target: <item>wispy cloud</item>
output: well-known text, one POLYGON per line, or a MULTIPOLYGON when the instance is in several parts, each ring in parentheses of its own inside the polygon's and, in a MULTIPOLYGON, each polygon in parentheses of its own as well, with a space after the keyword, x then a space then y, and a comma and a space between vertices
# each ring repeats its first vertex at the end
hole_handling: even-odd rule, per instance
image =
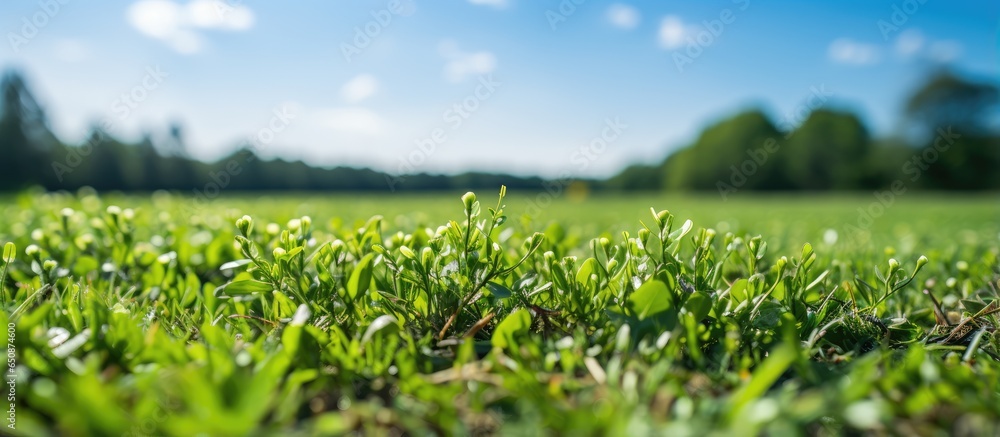
POLYGON ((509 4, 509 0, 468 0, 470 4, 491 6, 500 9, 507 7, 509 4))
POLYGON ((225 2, 217 0, 194 0, 183 5, 170 0, 141 0, 134 3, 128 8, 126 16, 129 24, 145 35, 162 41, 176 51, 183 54, 192 54, 201 51, 204 45, 202 30, 245 31, 254 25, 254 14, 248 7, 240 5, 232 6, 225 2))
POLYGON ((470 77, 487 74, 493 72, 497 66, 497 60, 495 55, 491 52, 487 51, 482 51, 469 53, 461 51, 455 42, 450 40, 445 40, 439 46, 439 51, 442 56, 448 60, 444 68, 444 75, 447 80, 454 83, 462 82, 470 77))
POLYGON ((369 74, 362 74, 353 78, 342 86, 341 91, 341 95, 344 100, 349 103, 357 103, 362 101, 375 94, 379 89, 379 82, 375 77, 369 74))
POLYGON ((616 27, 628 30, 634 29, 639 24, 640 18, 640 14, 638 10, 631 6, 619 3, 615 3, 610 6, 606 12, 606 16, 609 22, 616 27))
POLYGON ((893 46, 895 52, 900 58, 909 59, 916 57, 922 59, 940 63, 948 63, 953 61, 959 57, 963 50, 962 44, 954 40, 935 40, 927 37, 918 29, 909 29, 902 32, 897 36, 893 46))
POLYGON ((897 55, 906 58, 916 55, 925 45, 925 37, 918 29, 907 29, 898 35, 894 45, 894 49, 897 55))
POLYGON ((699 29, 697 25, 687 25, 679 16, 673 15, 669 15, 664 17, 661 21, 658 34, 658 39, 661 46, 666 49, 671 50, 681 47, 686 41, 688 37, 696 34, 699 29))
POLYGON ((370 109, 359 107, 340 107, 316 110, 313 115, 314 121, 320 126, 327 129, 343 133, 370 136, 377 135, 385 131, 386 122, 376 113, 370 109))
POLYGON ((854 41, 848 38, 840 38, 832 41, 828 49, 828 56, 832 61, 843 64, 854 65, 869 65, 878 62, 880 57, 880 51, 878 47, 872 44, 854 41))
POLYGON ((942 63, 947 63, 953 61, 958 58, 963 50, 963 46, 959 42, 952 40, 942 40, 940 41, 935 41, 928 46, 927 55, 931 60, 942 63))

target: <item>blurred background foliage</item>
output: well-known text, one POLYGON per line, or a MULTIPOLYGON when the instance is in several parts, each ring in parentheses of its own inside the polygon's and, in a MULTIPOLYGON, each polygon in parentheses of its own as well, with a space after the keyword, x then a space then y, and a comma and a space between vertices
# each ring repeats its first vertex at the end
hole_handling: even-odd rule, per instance
MULTIPOLYGON (((907 188, 938 190, 992 190, 1000 187, 1000 134, 994 121, 1000 96, 996 87, 944 69, 931 73, 903 104, 896 134, 875 139, 858 115, 838 108, 820 107, 808 114, 798 127, 778 126, 762 109, 752 108, 721 119, 707 127, 692 144, 676 149, 657 165, 632 165, 607 180, 582 180, 590 189, 620 191, 784 191, 869 190, 889 188, 895 180, 905 181, 907 188), (942 153, 932 150, 936 140, 942 153)), ((209 192, 218 188, 247 191, 268 190, 417 191, 491 188, 504 184, 513 189, 540 189, 553 182, 541 178, 471 172, 454 175, 390 175, 366 168, 319 168, 300 161, 261 160, 247 143, 231 155, 211 164, 187 157, 183 126, 169 126, 167 140, 155 142, 151 133, 135 144, 126 144, 95 125, 88 141, 78 145, 63 144, 50 130, 44 108, 36 101, 24 76, 11 70, 2 78, 0 114, 0 190, 9 191, 36 185, 52 190, 74 190, 87 185, 99 190, 149 191, 159 189, 209 192)))

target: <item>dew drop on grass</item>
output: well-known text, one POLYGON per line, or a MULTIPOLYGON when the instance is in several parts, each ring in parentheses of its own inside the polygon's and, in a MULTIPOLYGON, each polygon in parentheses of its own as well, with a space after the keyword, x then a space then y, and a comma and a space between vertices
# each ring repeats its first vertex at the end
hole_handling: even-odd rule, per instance
POLYGON ((763 398, 754 403, 751 408, 749 416, 754 421, 758 423, 766 423, 776 418, 779 412, 779 405, 774 399, 768 398, 763 398))
POLYGON ((920 366, 920 372, 921 376, 926 382, 931 383, 937 382, 940 378, 940 374, 936 365, 929 361, 923 361, 920 366))
POLYGON ((847 407, 844 412, 845 419, 855 427, 865 429, 871 428, 879 423, 879 404, 874 401, 867 400, 857 402, 847 407))
POLYGON ((50 398, 55 396, 57 391, 57 386, 54 381, 48 378, 43 377, 36 380, 32 385, 32 389, 37 396, 44 398, 50 398))
POLYGON ((252 362, 252 357, 249 352, 245 350, 241 350, 237 355, 235 359, 236 364, 240 367, 245 367, 252 362))
POLYGON ((344 396, 342 396, 338 401, 337 405, 338 409, 339 409, 343 411, 348 409, 351 405, 351 401, 348 397, 344 396))
POLYGON ((838 234, 836 230, 832 229, 827 229, 823 235, 823 239, 824 243, 828 245, 835 245, 838 239, 838 234))
POLYGON ((574 339, 570 336, 566 336, 558 340, 555 344, 556 348, 562 350, 571 348, 574 344, 574 339))
POLYGON ((688 419, 693 415, 694 411, 694 404, 690 397, 681 397, 675 402, 674 407, 674 411, 676 415, 679 419, 688 419))

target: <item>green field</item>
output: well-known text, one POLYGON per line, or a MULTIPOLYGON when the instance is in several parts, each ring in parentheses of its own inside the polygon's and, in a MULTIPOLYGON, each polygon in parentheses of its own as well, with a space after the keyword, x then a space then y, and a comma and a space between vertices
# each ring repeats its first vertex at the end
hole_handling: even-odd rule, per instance
POLYGON ((510 192, 499 205, 497 193, 416 195, 312 194, 227 195, 209 202, 159 192, 149 196, 27 193, 0 199, 0 292, 8 335, 9 432, 21 435, 241 435, 256 434, 467 435, 706 435, 890 433, 995 435, 1000 432, 1000 340, 997 310, 1000 300, 1000 205, 997 195, 907 194, 888 201, 872 195, 719 196, 560 193, 551 202, 546 194, 510 192))

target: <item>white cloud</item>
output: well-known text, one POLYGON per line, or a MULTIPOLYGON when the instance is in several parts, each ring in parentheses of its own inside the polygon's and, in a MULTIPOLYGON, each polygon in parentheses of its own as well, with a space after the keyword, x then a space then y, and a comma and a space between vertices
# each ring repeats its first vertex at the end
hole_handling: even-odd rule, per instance
POLYGON ((180 6, 170 0, 144 0, 132 4, 127 11, 127 16, 129 23, 140 31, 155 38, 168 38, 179 26, 182 14, 180 6))
POLYGON ((126 16, 129 23, 140 32, 148 36, 162 41, 178 52, 184 54, 191 54, 199 52, 204 44, 200 30, 246 31, 254 25, 254 13, 243 5, 231 6, 225 2, 217 0, 194 0, 183 5, 170 0, 141 0, 134 3, 128 8, 126 16))
POLYGON ((908 29, 898 35, 895 42, 895 50, 898 55, 902 57, 910 57, 916 54, 924 47, 925 39, 923 35, 919 30, 913 29, 908 29))
POLYGON ((485 5, 494 7, 499 9, 504 8, 508 6, 508 0, 468 0, 470 4, 479 5, 485 5))
POLYGON ((947 63, 952 61, 959 57, 963 50, 962 44, 954 40, 936 40, 925 37, 923 33, 917 29, 909 29, 900 33, 895 40, 894 48, 897 55, 901 58, 907 59, 919 56, 922 59, 940 63, 947 63))
POLYGON ((695 25, 686 25, 680 17, 675 15, 667 15, 661 21, 658 37, 661 46, 666 49, 671 50, 681 47, 689 36, 692 37, 698 32, 699 27, 695 25))
POLYGON ((449 61, 445 64, 444 72, 445 78, 451 82, 456 83, 461 82, 472 76, 483 75, 493 72, 496 68, 497 64, 497 60, 494 54, 488 51, 483 51, 471 53, 467 53, 460 50, 455 42, 450 40, 445 40, 439 46, 439 53, 449 61))
POLYGON ((344 100, 349 103, 357 103, 366 99, 376 93, 379 89, 379 82, 374 76, 367 74, 362 74, 355 77, 343 85, 341 89, 341 95, 344 100))
POLYGON ((193 25, 200 28, 236 31, 248 30, 254 23, 254 13, 245 6, 231 6, 221 0, 195 0, 187 5, 188 18, 193 25))
POLYGON ((380 116, 373 111, 365 108, 355 107, 343 107, 339 108, 332 108, 317 110, 314 115, 315 119, 321 127, 340 132, 370 136, 378 135, 384 132, 386 123, 380 116))
POLYGON ((847 38, 842 38, 832 41, 827 51, 829 58, 835 62, 840 63, 854 65, 862 65, 873 64, 879 60, 879 49, 874 45, 866 43, 857 42, 847 38))
POLYGON ((612 25, 624 29, 634 29, 638 24, 640 20, 640 15, 637 9, 631 6, 619 3, 615 3, 609 7, 606 14, 607 18, 612 25))
POLYGON ((953 40, 944 40, 940 41, 936 41, 928 46, 927 53, 928 58, 939 63, 948 63, 958 58, 963 49, 962 45, 958 42, 953 40))

